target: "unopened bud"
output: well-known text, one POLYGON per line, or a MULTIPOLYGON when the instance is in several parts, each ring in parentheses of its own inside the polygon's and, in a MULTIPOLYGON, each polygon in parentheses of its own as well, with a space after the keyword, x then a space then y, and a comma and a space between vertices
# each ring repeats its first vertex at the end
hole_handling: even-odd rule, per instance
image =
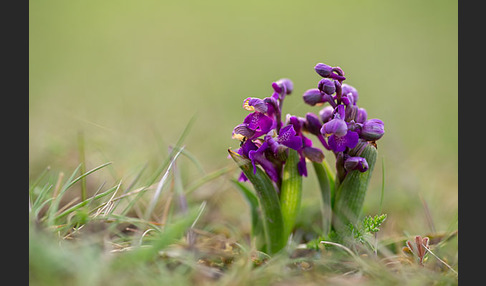
POLYGON ((336 92, 336 86, 334 82, 335 81, 326 78, 322 79, 321 79, 318 84, 318 89, 325 93, 330 95, 336 92))
POLYGON ((316 88, 312 89, 308 89, 308 90, 304 92, 303 97, 304 102, 312 106, 315 106, 316 104, 323 103, 323 98, 319 89, 314 89, 316 88))
POLYGON ((371 119, 364 122, 362 128, 360 135, 360 137, 368 141, 375 141, 381 138, 384 134, 384 123, 379 119, 371 119))
POLYGON ((359 157, 350 157, 346 159, 344 163, 344 167, 346 171, 359 170, 360 172, 364 172, 368 170, 369 167, 367 162, 365 158, 359 157))

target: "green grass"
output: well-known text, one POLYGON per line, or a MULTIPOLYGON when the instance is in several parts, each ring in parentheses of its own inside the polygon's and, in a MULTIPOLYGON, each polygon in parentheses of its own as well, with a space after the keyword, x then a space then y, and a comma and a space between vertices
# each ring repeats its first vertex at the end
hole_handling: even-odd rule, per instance
MULTIPOLYGON (((273 256, 257 251, 256 241, 251 240, 250 229, 238 225, 250 223, 248 209, 236 219, 224 216, 225 192, 237 194, 238 204, 247 205, 234 185, 225 185, 235 174, 236 169, 225 169, 203 175, 192 182, 179 185, 178 169, 182 163, 182 148, 172 148, 174 156, 158 171, 157 180, 142 179, 143 168, 131 183, 119 180, 112 187, 103 183, 91 190, 85 190, 92 195, 82 200, 82 180, 89 182, 97 177, 107 176, 102 172, 112 165, 108 162, 82 173, 79 165, 67 179, 62 173, 54 174, 48 169, 29 185, 29 280, 32 285, 155 285, 170 283, 177 285, 271 285, 306 284, 315 285, 323 283, 373 285, 457 285, 457 232, 430 233, 432 254, 428 255, 423 267, 419 265, 414 257, 401 251, 410 236, 396 235, 382 238, 379 231, 375 237, 363 237, 374 249, 365 248, 365 244, 356 244, 353 250, 343 245, 320 241, 318 237, 322 230, 319 222, 320 206, 318 201, 313 205, 304 206, 298 217, 292 241, 285 250, 273 256), (180 201, 182 195, 186 204, 180 201)), ((196 164, 191 159, 187 164, 196 164)))

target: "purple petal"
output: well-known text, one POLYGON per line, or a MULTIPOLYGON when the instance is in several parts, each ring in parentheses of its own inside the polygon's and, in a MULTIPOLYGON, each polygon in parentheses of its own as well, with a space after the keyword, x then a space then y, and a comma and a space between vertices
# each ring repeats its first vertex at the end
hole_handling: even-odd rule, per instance
POLYGON ((357 132, 349 131, 345 136, 341 136, 331 135, 328 140, 329 145, 332 150, 336 152, 341 152, 345 151, 347 147, 350 148, 354 148, 357 144, 359 140, 359 136, 357 132))
POLYGON ((264 145, 265 144, 268 144, 269 147, 272 152, 276 155, 278 151, 278 147, 279 145, 277 141, 272 137, 268 135, 266 135, 264 139, 265 141, 264 145))
POLYGON ((305 123, 304 125, 309 133, 316 135, 320 134, 320 130, 322 126, 318 116, 313 113, 307 113, 306 116, 305 123))
POLYGON ((248 180, 248 179, 244 173, 242 171, 238 179, 238 181, 243 182, 249 181, 248 180))
POLYGON ((302 149, 303 144, 302 143, 302 138, 299 136, 296 136, 292 137, 288 140, 284 142, 280 143, 290 148, 295 150, 299 150, 302 149))
POLYGON ((275 165, 274 165, 265 157, 263 153, 255 151, 251 151, 249 155, 249 157, 252 162, 254 170, 254 173, 256 173, 256 164, 254 163, 258 163, 261 166, 273 182, 278 182, 279 178, 278 172, 275 165))
POLYGON ((334 108, 330 106, 327 106, 325 107, 319 111, 319 116, 323 123, 325 123, 331 120, 333 111, 334 111, 334 108))
POLYGON ((272 83, 272 86, 275 91, 279 93, 283 93, 287 95, 291 94, 293 90, 293 83, 290 79, 284 78, 282 79, 280 79, 276 82, 272 83))
POLYGON ((336 112, 334 116, 334 118, 338 118, 344 120, 345 118, 345 106, 341 104, 336 107, 336 112))
POLYGON ((358 108, 358 109, 355 121, 358 123, 364 123, 367 119, 367 113, 365 109, 363 108, 358 108))
POLYGON ((249 152, 253 150, 257 150, 259 148, 250 140, 246 140, 241 146, 238 150, 237 153, 247 158, 249 157, 249 152))
POLYGON ((328 122, 323 125, 321 129, 321 133, 324 134, 333 134, 340 137, 346 135, 348 129, 347 125, 345 121, 341 119, 335 118, 328 122))
POLYGON ((346 140, 346 144, 350 149, 355 148, 359 141, 359 136, 357 132, 352 131, 348 131, 348 132, 345 136, 346 140))
POLYGON ((243 138, 250 138, 254 135, 255 131, 248 128, 247 124, 243 124, 245 123, 237 125, 233 130, 232 135, 233 140, 234 139, 243 140, 243 138))
POLYGON ((318 163, 322 162, 324 158, 324 154, 323 153, 320 149, 312 147, 307 146, 303 148, 303 153, 305 156, 305 157, 314 162, 318 162, 318 163))
POLYGON ((297 165, 298 171, 301 176, 303 176, 307 177, 307 171, 305 157, 303 156, 301 156, 299 161, 297 165))
POLYGON ((287 140, 291 137, 296 135, 296 132, 293 125, 291 124, 284 126, 280 131, 278 138, 278 142, 281 143, 287 140))
POLYGON ((279 135, 277 139, 278 143, 279 143, 295 150, 298 150, 302 148, 302 139, 300 136, 296 136, 296 132, 293 125, 287 125, 281 129, 279 135))
POLYGON ((242 123, 246 123, 248 127, 249 128, 255 131, 255 133, 252 138, 256 138, 262 135, 267 133, 272 129, 274 122, 271 118, 259 112, 254 112, 245 117, 244 122, 242 123))
POLYGON ((350 93, 353 98, 353 102, 355 105, 358 100, 359 96, 357 90, 353 86, 346 84, 342 84, 342 91, 343 95, 349 96, 350 93))
MULTIPOLYGON (((292 135, 294 136, 297 134, 301 134, 301 130, 304 124, 305 120, 305 119, 297 117, 298 116, 292 116, 288 114, 287 113, 286 120, 286 124, 290 125, 288 126, 293 126, 294 131, 295 129, 295 134, 292 135)), ((282 131, 279 132, 282 133, 282 131)))
POLYGON ((266 113, 268 108, 264 100, 257 98, 252 98, 250 97, 246 99, 245 100, 243 104, 243 108, 249 111, 257 111, 262 113, 266 113))

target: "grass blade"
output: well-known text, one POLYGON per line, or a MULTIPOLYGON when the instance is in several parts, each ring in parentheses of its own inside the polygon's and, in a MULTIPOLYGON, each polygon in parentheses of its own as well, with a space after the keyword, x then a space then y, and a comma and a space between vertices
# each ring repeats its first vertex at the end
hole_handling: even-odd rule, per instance
POLYGON ((183 216, 177 219, 171 224, 164 226, 162 232, 156 232, 156 236, 151 239, 150 246, 146 247, 142 246, 134 250, 127 253, 118 259, 116 263, 122 263, 126 265, 133 265, 134 261, 141 263, 153 260, 158 255, 159 251, 182 238, 189 228, 193 225, 204 209, 205 202, 198 209, 192 208, 183 216))
POLYGON ((170 152, 166 160, 163 161, 163 162, 157 170, 149 181, 148 185, 152 185, 166 168, 170 163, 172 158, 174 157, 174 153, 176 152, 180 152, 181 148, 181 146, 183 142, 189 133, 190 130, 195 121, 196 116, 193 116, 189 121, 178 140, 175 145, 175 146, 171 148, 170 152))
POLYGON ((166 171, 161 179, 158 184, 153 197, 149 205, 145 214, 145 219, 149 219, 154 209, 159 197, 161 193, 161 191, 166 182, 171 170, 175 163, 178 157, 181 153, 183 148, 181 148, 175 155, 171 161, 166 171))
POLYGON ((73 206, 59 214, 54 218, 57 220, 67 215, 96 200, 106 196, 119 189, 121 182, 120 183, 104 192, 94 196, 79 203, 73 206))
POLYGON ((78 166, 75 170, 62 188, 59 193, 54 199, 49 209, 48 216, 48 224, 49 226, 53 226, 55 222, 55 214, 56 214, 58 210, 59 204, 64 193, 71 187, 76 183, 85 177, 111 164, 111 162, 107 162, 85 173, 74 179, 73 179, 76 174, 80 168, 81 166, 82 165, 78 165, 78 166))

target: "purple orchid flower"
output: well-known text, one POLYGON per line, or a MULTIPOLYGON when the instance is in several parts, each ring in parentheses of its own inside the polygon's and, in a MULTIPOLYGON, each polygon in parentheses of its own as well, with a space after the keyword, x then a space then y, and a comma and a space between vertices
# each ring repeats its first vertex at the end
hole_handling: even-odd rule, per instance
POLYGON ((335 152, 343 152, 348 148, 352 149, 357 145, 359 137, 358 133, 354 131, 348 130, 348 124, 345 120, 345 110, 344 105, 338 105, 334 114, 334 118, 324 124, 321 129, 321 133, 324 135, 330 135, 328 139, 328 144, 331 150, 335 152))
POLYGON ((279 135, 275 138, 269 135, 266 135, 262 144, 257 150, 253 150, 249 151, 247 156, 251 161, 254 169, 253 170, 256 174, 256 164, 258 163, 264 170, 274 182, 278 182, 281 178, 279 170, 280 166, 275 165, 267 156, 274 156, 274 159, 278 158, 278 153, 283 145, 284 146, 296 150, 302 150, 302 139, 296 135, 296 131, 294 130, 293 125, 288 125, 283 127, 280 131, 279 135))
POLYGON ((273 128, 274 128, 275 122, 272 118, 269 117, 264 114, 257 111, 254 111, 256 112, 250 114, 246 117, 245 118, 243 122, 249 129, 254 131, 255 132, 251 138, 248 139, 251 139, 257 138, 267 133, 273 128))
MULTIPOLYGON (((357 105, 359 97, 357 89, 350 85, 342 82, 346 79, 341 68, 319 63, 313 69, 322 77, 316 88, 306 90, 303 95, 304 102, 312 107, 327 104, 317 114, 308 112, 304 118, 295 116, 287 115, 286 121, 282 123, 282 108, 285 97, 293 92, 294 87, 291 80, 284 78, 272 83, 272 95, 263 99, 251 97, 246 98, 243 103, 243 108, 251 113, 246 116, 241 124, 237 125, 233 130, 232 137, 241 141, 238 153, 242 156, 250 159, 255 171, 257 164, 261 166, 271 179, 278 185, 281 180, 282 172, 286 158, 283 154, 288 148, 296 150, 299 155, 298 169, 301 176, 307 176, 306 159, 316 162, 322 162, 324 155, 321 149, 312 146, 312 141, 303 134, 309 133, 317 137, 325 149, 333 152, 336 157, 336 166, 338 173, 344 176, 351 170, 358 170, 363 173, 369 168, 365 159, 360 156, 358 144, 366 144, 370 141, 376 141, 384 135, 384 123, 379 119, 368 119, 367 111, 357 105)), ((247 180, 243 173, 239 180, 247 180)))

